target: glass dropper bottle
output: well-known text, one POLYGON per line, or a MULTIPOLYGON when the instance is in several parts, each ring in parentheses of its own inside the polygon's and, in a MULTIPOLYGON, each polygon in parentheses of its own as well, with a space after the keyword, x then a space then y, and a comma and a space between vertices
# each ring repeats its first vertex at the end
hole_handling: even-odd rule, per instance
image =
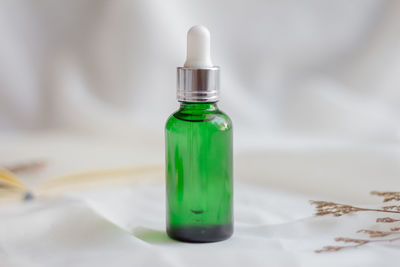
POLYGON ((212 64, 210 53, 210 32, 203 26, 194 26, 188 31, 187 42, 187 57, 184 67, 177 67, 177 98, 180 103, 180 109, 172 114, 167 121, 165 131, 166 153, 167 234, 174 239, 189 242, 212 242, 219 241, 229 238, 233 232, 233 170, 232 123, 228 116, 218 109, 217 102, 219 98, 219 78, 220 68, 212 64))

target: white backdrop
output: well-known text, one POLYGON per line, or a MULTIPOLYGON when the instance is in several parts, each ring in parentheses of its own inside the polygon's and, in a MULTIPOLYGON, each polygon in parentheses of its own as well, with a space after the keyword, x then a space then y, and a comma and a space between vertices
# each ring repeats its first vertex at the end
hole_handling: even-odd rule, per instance
POLYGON ((360 142, 391 143, 399 140, 400 91, 400 42, 399 27, 400 5, 398 1, 359 0, 321 1, 314 0, 300 1, 110 1, 87 0, 83 1, 6 1, 0 2, 0 130, 5 131, 57 128, 124 135, 142 131, 161 135, 166 118, 177 106, 175 99, 176 66, 182 66, 185 56, 186 32, 191 25, 203 24, 211 30, 213 63, 222 66, 222 99, 219 106, 232 117, 236 130, 237 143, 247 144, 250 140, 258 145, 274 136, 299 136, 343 139, 360 142))

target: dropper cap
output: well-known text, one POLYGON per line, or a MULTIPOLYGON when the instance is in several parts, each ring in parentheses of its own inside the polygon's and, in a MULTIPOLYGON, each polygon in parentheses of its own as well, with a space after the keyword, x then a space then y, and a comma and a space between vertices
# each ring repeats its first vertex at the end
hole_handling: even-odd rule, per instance
POLYGON ((177 95, 178 101, 185 102, 214 102, 218 101, 219 81, 219 67, 213 65, 210 54, 210 32, 206 27, 199 25, 191 27, 187 35, 187 56, 184 67, 177 67, 177 95))
POLYGON ((214 67, 211 60, 210 49, 210 32, 206 27, 199 25, 191 27, 187 34, 187 55, 184 67, 191 68, 203 68, 214 67))

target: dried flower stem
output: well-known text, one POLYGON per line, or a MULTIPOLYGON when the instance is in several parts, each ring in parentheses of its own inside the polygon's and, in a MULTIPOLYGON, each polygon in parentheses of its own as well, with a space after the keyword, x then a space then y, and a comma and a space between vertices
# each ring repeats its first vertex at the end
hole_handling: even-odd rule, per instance
POLYGON ((377 196, 384 197, 384 198, 383 202, 396 201, 400 201, 400 192, 385 192, 374 191, 370 192, 371 195, 375 195, 377 196))
MULTIPOLYGON (((334 216, 340 216, 360 211, 380 212, 396 214, 400 213, 400 205, 385 206, 377 209, 362 208, 333 202, 323 201, 310 201, 311 205, 316 205, 316 216, 324 216, 330 214, 334 216)), ((400 237, 396 237, 389 239, 372 239, 372 240, 348 238, 344 237, 339 237, 334 239, 337 242, 353 243, 352 245, 342 246, 326 246, 321 249, 315 251, 316 253, 336 251, 349 248, 356 248, 369 243, 378 242, 391 242, 400 240, 400 237)), ((357 231, 357 233, 364 233, 368 234, 370 238, 374 238, 385 237, 391 235, 400 235, 400 227, 393 227, 388 231, 383 231, 364 229, 357 231)), ((384 192, 372 191, 371 194, 377 196, 384 197, 383 202, 396 201, 400 201, 400 192, 384 192)), ((376 218, 376 223, 390 223, 399 222, 400 219, 397 219, 389 217, 376 218)))
POLYGON ((385 217, 381 218, 377 218, 376 221, 378 223, 389 223, 398 222, 400 221, 399 219, 395 219, 390 217, 385 217))
POLYGON ((337 237, 339 238, 335 238, 336 243, 337 242, 354 243, 354 245, 342 246, 326 246, 321 249, 317 250, 315 250, 316 253, 327 252, 337 251, 348 248, 355 248, 366 244, 370 242, 370 240, 358 239, 347 238, 341 237, 337 237))
POLYGON ((28 172, 36 171, 41 169, 45 167, 46 165, 47 164, 43 161, 34 161, 32 162, 22 163, 11 166, 6 167, 6 169, 13 173, 17 173, 28 172))
POLYGON ((400 228, 393 228, 389 231, 380 231, 374 230, 362 229, 356 232, 359 233, 365 233, 369 235, 369 237, 374 238, 379 237, 383 237, 391 235, 400 234, 398 231, 400 228))
POLYGON ((400 211, 400 206, 394 205, 390 206, 383 206, 382 209, 387 210, 391 210, 400 211))
POLYGON ((342 246, 326 246, 321 249, 317 250, 315 250, 316 253, 329 252, 338 251, 344 249, 352 248, 356 248, 364 245, 369 243, 388 242, 392 242, 400 240, 400 237, 398 237, 390 239, 372 240, 360 239, 355 239, 349 238, 339 237, 334 239, 336 240, 334 241, 340 242, 339 241, 347 243, 354 243, 354 245, 342 246))
POLYGON ((400 211, 389 209, 376 209, 362 208, 333 202, 323 201, 310 201, 311 205, 316 205, 316 210, 317 208, 315 215, 318 216, 322 216, 326 215, 331 214, 335 216, 341 216, 345 214, 350 214, 359 211, 370 211, 379 212, 392 213, 396 213, 400 214, 400 211))

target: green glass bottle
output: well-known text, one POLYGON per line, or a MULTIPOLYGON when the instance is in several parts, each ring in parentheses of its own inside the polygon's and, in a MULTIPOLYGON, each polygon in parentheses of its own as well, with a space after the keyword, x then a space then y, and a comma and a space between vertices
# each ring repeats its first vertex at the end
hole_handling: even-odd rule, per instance
POLYGON ((231 236, 233 230, 232 221, 232 199, 233 195, 232 166, 232 126, 229 117, 219 110, 216 103, 187 103, 183 102, 178 111, 169 118, 166 125, 166 162, 167 184, 167 231, 170 237, 179 240, 197 242, 209 242, 222 240, 231 236))
POLYGON ((179 110, 170 116, 166 124, 165 134, 166 142, 166 178, 167 212, 167 232, 170 237, 177 240, 189 242, 214 242, 229 238, 233 232, 233 169, 232 124, 228 116, 218 109, 217 105, 219 84, 219 67, 211 66, 193 66, 189 64, 191 35, 197 35, 195 39, 199 42, 199 32, 209 38, 209 33, 207 29, 201 26, 195 26, 188 32, 188 59, 183 68, 178 68, 178 99, 181 103, 179 110))

